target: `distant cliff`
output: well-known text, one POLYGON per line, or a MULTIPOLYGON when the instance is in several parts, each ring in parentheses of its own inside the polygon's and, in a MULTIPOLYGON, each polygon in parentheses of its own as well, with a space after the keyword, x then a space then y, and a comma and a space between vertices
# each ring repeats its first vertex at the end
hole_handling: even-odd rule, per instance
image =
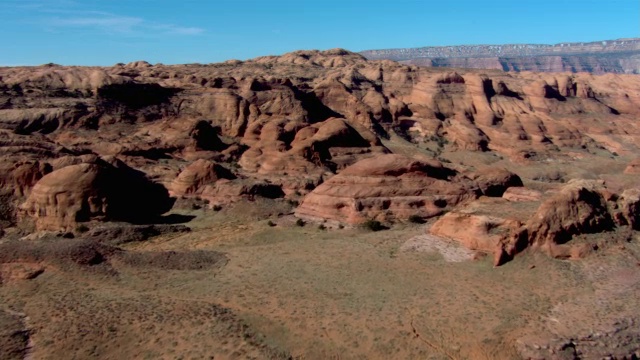
POLYGON ((529 44, 487 45, 470 45, 374 50, 362 51, 362 55, 369 59, 388 59, 421 66, 493 69, 499 69, 507 71, 577 72, 604 73, 626 73, 635 74, 640 73, 640 39, 635 38, 582 43, 563 43, 552 45, 529 44))

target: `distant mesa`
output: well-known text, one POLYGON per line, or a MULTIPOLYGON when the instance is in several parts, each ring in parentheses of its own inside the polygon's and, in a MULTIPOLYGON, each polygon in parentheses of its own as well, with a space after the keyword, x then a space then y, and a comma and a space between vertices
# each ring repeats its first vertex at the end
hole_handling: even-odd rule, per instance
POLYGON ((469 68, 486 69, 497 69, 507 71, 569 72, 610 73, 626 73, 635 74, 640 73, 640 39, 636 38, 588 42, 560 43, 555 45, 535 44, 475 45, 447 46, 369 50, 360 53, 370 60, 378 60, 387 59, 413 65, 432 67, 469 68))

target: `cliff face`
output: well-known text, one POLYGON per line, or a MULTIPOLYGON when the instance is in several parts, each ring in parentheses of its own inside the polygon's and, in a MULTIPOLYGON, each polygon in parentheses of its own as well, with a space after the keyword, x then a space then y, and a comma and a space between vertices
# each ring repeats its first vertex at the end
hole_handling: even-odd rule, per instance
POLYGON ((492 69, 511 71, 568 72, 587 72, 599 74, 606 73, 625 73, 634 74, 640 72, 640 39, 623 39, 619 40, 584 43, 567 43, 552 45, 525 44, 515 45, 481 45, 378 50, 363 51, 361 54, 369 59, 388 59, 418 66, 492 69))

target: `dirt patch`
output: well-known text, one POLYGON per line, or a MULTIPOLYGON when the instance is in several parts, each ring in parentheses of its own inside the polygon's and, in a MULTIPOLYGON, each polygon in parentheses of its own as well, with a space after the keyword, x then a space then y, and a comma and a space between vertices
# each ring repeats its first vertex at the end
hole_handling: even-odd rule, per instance
POLYGON ((83 266, 91 266, 103 264, 115 253, 121 251, 117 248, 101 244, 94 241, 81 239, 64 239, 56 238, 55 240, 23 241, 11 241, 6 243, 0 244, 0 263, 40 263, 44 262, 65 265, 73 264, 83 266))
POLYGON ((429 252, 441 254, 447 262, 462 262, 471 260, 475 257, 475 252, 464 247, 450 240, 430 234, 426 234, 413 237, 404 243, 400 248, 400 252, 429 252))
POLYGON ((87 236, 105 244, 114 245, 121 245, 126 243, 144 241, 157 236, 163 235, 188 233, 191 229, 184 225, 162 224, 142 225, 120 224, 107 224, 92 229, 88 232, 87 236))
POLYGON ((222 253, 214 251, 209 251, 198 250, 182 252, 171 251, 157 252, 129 252, 121 253, 120 258, 126 265, 137 267, 147 267, 168 270, 205 270, 219 268, 223 267, 228 262, 228 258, 222 253))
POLYGON ((19 316, 17 313, 0 310, 0 359, 5 360, 23 360, 28 353, 30 336, 29 332, 25 327, 23 317, 19 316))
POLYGON ((638 326, 640 319, 637 312, 637 304, 631 300, 636 298, 640 290, 640 271, 638 271, 638 258, 633 249, 639 248, 637 243, 627 243, 606 250, 606 254, 602 253, 580 261, 577 265, 586 284, 590 284, 590 291, 579 296, 562 301, 556 304, 545 318, 544 333, 531 337, 524 337, 519 340, 519 350, 524 357, 547 358, 550 354, 563 352, 573 354, 580 358, 590 359, 611 358, 621 359, 626 358, 637 358, 640 354, 638 347, 640 340, 640 333, 638 326))

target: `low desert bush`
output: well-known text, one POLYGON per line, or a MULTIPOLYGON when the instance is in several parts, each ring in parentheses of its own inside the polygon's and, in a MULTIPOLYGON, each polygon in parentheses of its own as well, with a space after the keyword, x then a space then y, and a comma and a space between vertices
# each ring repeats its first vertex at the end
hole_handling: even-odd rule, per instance
POLYGON ((379 221, 370 219, 363 223, 363 228, 364 228, 371 231, 379 231, 384 230, 387 228, 379 221))

